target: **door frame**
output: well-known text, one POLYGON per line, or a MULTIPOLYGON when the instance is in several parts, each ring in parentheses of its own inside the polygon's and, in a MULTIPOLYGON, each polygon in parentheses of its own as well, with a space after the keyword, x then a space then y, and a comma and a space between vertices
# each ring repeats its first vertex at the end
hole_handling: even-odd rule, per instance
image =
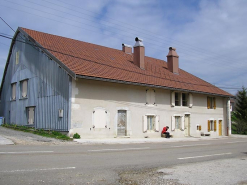
MULTIPOLYGON (((186 126, 185 123, 186 117, 188 117, 188 125, 186 130, 184 134, 187 138, 188 137, 190 136, 190 120, 191 114, 189 113, 185 113, 184 116, 184 127, 186 126)), ((184 130, 185 130, 186 129, 184 129, 184 130)))
POLYGON ((117 112, 117 129, 116 127, 117 131, 117 136, 127 136, 127 121, 128 117, 127 114, 127 110, 123 109, 118 109, 117 112), (125 113, 126 118, 125 119, 125 128, 124 133, 125 131, 124 135, 119 135, 118 131, 118 127, 119 115, 119 111, 124 111, 125 113))
POLYGON ((218 122, 218 127, 219 133, 218 131, 219 136, 222 136, 222 121, 223 123, 222 119, 219 119, 218 122))

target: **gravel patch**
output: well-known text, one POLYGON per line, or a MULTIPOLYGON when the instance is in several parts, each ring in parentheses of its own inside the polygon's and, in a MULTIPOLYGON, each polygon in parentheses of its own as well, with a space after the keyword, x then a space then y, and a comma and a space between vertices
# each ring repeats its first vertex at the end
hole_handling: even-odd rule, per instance
POLYGON ((149 169, 129 170, 123 171, 119 173, 119 180, 117 184, 124 185, 210 185, 247 185, 247 158, 235 158, 233 159, 227 159, 211 161, 194 163, 190 163, 166 168, 162 169, 149 169))
POLYGON ((21 131, 18 131, 10 129, 3 127, 0 126, 0 135, 14 142, 14 144, 19 145, 74 145, 78 143, 71 141, 65 141, 53 138, 49 138, 40 136, 35 134, 30 133, 21 131))
POLYGON ((213 161, 197 163, 181 165, 176 166, 172 168, 164 169, 157 171, 166 175, 163 175, 163 179, 177 179, 179 183, 183 184, 198 185, 198 184, 202 185, 206 185, 211 184, 211 185, 222 184, 232 185, 239 184, 247 184, 247 158, 228 159, 213 161))

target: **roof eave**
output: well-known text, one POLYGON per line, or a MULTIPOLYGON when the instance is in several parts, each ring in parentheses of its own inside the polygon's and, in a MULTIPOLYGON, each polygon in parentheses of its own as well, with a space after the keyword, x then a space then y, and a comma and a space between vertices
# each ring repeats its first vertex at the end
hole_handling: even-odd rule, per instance
POLYGON ((72 78, 76 79, 76 74, 65 65, 64 64, 64 63, 59 60, 45 48, 39 43, 23 30, 19 27, 18 26, 18 31, 27 37, 29 40, 30 41, 32 42, 40 48, 47 56, 53 60, 67 72, 72 78))
POLYGON ((118 80, 102 78, 98 77, 94 77, 81 75, 76 75, 77 78, 93 80, 103 81, 108 82, 124 84, 133 85, 149 87, 164 89, 168 90, 179 91, 195 93, 208 95, 217 96, 228 98, 232 98, 235 96, 231 96, 219 94, 205 92, 199 91, 188 90, 184 89, 174 88, 170 87, 162 86, 147 84, 139 83, 135 82, 131 82, 118 80))

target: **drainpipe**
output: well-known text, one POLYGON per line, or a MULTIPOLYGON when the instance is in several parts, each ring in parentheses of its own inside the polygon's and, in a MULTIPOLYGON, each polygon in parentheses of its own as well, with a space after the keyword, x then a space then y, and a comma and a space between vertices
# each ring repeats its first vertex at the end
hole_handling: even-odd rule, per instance
POLYGON ((231 134, 231 120, 230 105, 230 98, 228 98, 226 103, 227 103, 226 109, 227 121, 227 136, 230 136, 231 134))

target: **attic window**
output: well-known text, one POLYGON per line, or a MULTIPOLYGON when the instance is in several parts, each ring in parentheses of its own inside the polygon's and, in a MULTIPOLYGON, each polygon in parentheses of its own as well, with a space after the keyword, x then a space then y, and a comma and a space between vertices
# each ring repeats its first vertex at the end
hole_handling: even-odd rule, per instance
POLYGON ((100 50, 97 48, 95 48, 95 50, 100 50))

